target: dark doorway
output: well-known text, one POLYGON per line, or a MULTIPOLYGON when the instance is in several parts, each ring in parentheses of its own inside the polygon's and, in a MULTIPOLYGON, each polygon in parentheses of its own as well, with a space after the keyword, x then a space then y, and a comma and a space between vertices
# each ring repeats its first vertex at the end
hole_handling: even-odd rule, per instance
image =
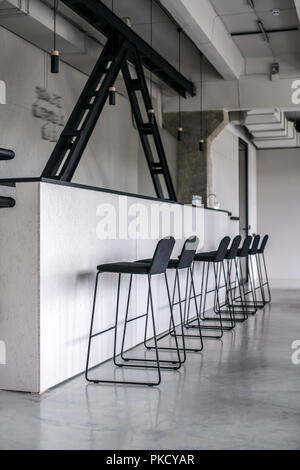
POLYGON ((248 200, 248 144, 240 139, 239 142, 239 206, 240 228, 240 235, 244 237, 248 236, 250 228, 249 223, 248 200))
MULTIPOLYGON (((249 235, 249 232, 251 228, 249 225, 248 197, 248 144, 240 139, 239 142, 239 207, 240 227, 239 225, 240 234, 243 238, 249 235)), ((247 261, 246 259, 242 261, 242 267, 244 282, 247 282, 248 278, 247 271, 247 261)))

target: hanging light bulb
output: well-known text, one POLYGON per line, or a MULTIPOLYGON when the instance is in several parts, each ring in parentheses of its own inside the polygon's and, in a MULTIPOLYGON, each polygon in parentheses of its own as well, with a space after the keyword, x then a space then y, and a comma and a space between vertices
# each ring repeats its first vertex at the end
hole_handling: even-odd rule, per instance
POLYGON ((202 152, 204 148, 204 143, 205 143, 204 139, 201 139, 199 142, 199 151, 202 152))
POLYGON ((114 106, 116 105, 116 88, 114 86, 109 88, 109 105, 114 106))
MULTIPOLYGON (((181 96, 179 92, 179 123, 177 131, 177 139, 180 143, 182 141, 183 131, 182 122, 181 103, 181 96)), ((178 29, 179 41, 178 45, 179 59, 179 71, 181 74, 181 31, 182 31, 179 27, 178 29)))
POLYGON ((51 73, 55 73, 55 74, 59 73, 59 52, 57 49, 56 42, 56 30, 57 14, 58 4, 59 0, 54 0, 54 9, 53 7, 54 15, 54 31, 53 29, 54 35, 54 45, 53 49, 51 53, 51 73))
POLYGON ((203 152, 204 149, 205 139, 203 138, 204 134, 204 128, 203 109, 203 66, 202 61, 203 55, 200 51, 200 137, 201 135, 199 142, 199 152, 203 152))
POLYGON ((149 123, 152 124, 154 124, 155 120, 155 110, 152 108, 148 110, 149 123))

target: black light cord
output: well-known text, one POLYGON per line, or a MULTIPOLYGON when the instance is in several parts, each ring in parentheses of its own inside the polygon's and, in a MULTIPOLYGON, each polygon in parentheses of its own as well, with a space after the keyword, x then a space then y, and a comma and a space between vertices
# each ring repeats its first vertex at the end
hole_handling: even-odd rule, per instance
POLYGON ((54 0, 53 7, 53 49, 51 53, 51 73, 55 74, 59 73, 59 52, 57 49, 57 14, 59 2, 59 0, 54 0))
POLYGON ((204 138, 204 125, 203 106, 203 55, 201 52, 199 56, 200 58, 199 64, 200 66, 200 133, 199 146, 199 150, 202 151, 203 150, 204 138))
POLYGON ((59 0, 54 0, 54 45, 53 50, 57 50, 57 13, 59 0))
MULTIPOLYGON (((151 49, 153 46, 153 0, 150 0, 150 39, 151 49)), ((150 88, 151 102, 152 100, 153 89, 152 74, 152 70, 150 73, 150 88)))
MULTIPOLYGON (((178 48, 179 54, 179 71, 181 74, 181 34, 182 30, 179 28, 178 27, 178 31, 179 37, 178 44, 179 50, 178 48)), ((179 128, 182 128, 182 123, 181 106, 181 96, 179 92, 179 128)))

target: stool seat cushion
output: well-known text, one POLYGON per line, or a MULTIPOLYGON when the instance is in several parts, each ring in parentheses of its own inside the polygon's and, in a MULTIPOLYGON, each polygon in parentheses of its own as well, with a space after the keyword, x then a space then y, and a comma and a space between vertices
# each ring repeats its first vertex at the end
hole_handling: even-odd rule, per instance
MULTIPOLYGON (((179 264, 179 259, 170 259, 168 265, 167 269, 177 269, 177 268, 179 264)), ((136 262, 138 263, 146 263, 150 264, 152 263, 152 259, 143 259, 145 260, 140 260, 136 262)))
POLYGON ((151 267, 150 263, 145 263, 125 262, 117 262, 119 263, 115 263, 99 265, 97 268, 98 271, 104 273, 111 273, 132 274, 138 274, 142 275, 149 274, 150 268, 151 267))
POLYGON ((197 253, 195 256, 195 261, 213 261, 215 258, 217 254, 217 251, 213 251, 211 252, 205 252, 197 253))

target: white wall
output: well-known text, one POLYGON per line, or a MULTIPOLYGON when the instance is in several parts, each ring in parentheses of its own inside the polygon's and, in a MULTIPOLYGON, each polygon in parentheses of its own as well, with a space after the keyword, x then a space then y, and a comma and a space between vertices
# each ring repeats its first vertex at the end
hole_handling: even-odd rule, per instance
MULTIPOLYGON (((67 119, 88 77, 62 62, 60 75, 52 75, 49 70, 49 55, 8 31, 0 27, 0 61, 1 65, 0 74, 0 79, 6 82, 7 94, 7 105, 0 105, 0 147, 13 149, 16 153, 16 158, 9 162, 0 162, 0 178, 40 176, 43 169, 54 147, 54 143, 46 141, 41 138, 41 128, 45 121, 35 118, 32 113, 32 106, 36 101, 35 86, 43 87, 63 97, 64 113, 67 119)), ((149 189, 144 193, 144 185, 138 183, 139 176, 142 180, 148 177, 148 168, 144 165, 139 169, 138 160, 145 159, 143 154, 139 154, 140 142, 138 133, 133 127, 131 119, 131 109, 128 98, 118 95, 116 107, 106 106, 87 148, 74 177, 74 182, 134 193, 148 194, 149 189)), ((168 148, 168 143, 173 139, 164 131, 164 140, 168 148)), ((174 155, 170 155, 170 160, 174 162, 174 155)))
POLYGON ((270 234, 270 241, 266 251, 270 278, 274 288, 300 288, 300 259, 299 244, 300 222, 299 212, 300 198, 300 149, 292 149, 276 150, 258 151, 258 229, 261 234, 270 234))
POLYGON ((241 138, 249 144, 248 166, 249 178, 249 222, 252 232, 256 234, 257 228, 257 187, 256 164, 256 148, 241 134, 239 130, 230 124, 228 124, 211 143, 210 166, 209 191, 215 193, 221 204, 221 208, 228 210, 235 216, 239 216, 239 138, 241 138))

